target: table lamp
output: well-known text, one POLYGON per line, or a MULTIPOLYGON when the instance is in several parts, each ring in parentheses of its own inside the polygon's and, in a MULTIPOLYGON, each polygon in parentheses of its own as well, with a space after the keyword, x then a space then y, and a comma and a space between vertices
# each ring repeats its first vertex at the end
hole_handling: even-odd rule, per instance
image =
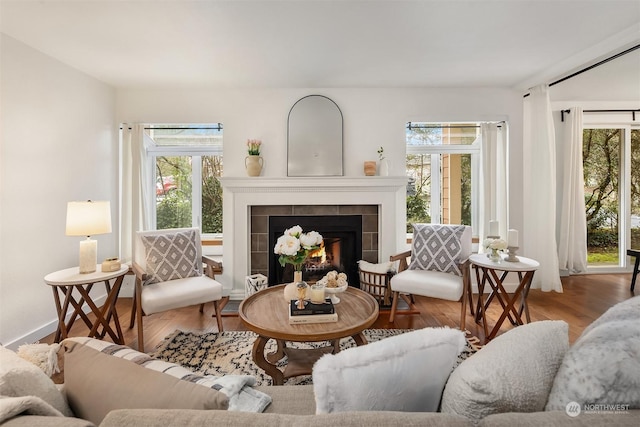
POLYGON ((91 235, 111 233, 111 222, 110 201, 93 201, 89 200, 80 202, 68 202, 66 222, 66 235, 71 236, 87 236, 87 239, 80 242, 79 255, 79 273, 91 273, 96 271, 97 257, 97 241, 90 238, 91 235))

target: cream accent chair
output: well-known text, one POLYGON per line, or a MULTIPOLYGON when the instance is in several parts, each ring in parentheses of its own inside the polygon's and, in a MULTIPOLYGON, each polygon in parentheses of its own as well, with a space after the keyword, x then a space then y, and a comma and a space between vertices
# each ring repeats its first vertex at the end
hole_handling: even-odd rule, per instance
POLYGON ((204 313, 204 303, 213 302, 217 324, 219 332, 223 331, 221 311, 228 301, 229 297, 223 295, 223 285, 215 279, 215 273, 221 273, 222 269, 221 264, 211 259, 202 256, 202 248, 199 228, 183 228, 136 232, 134 248, 133 270, 135 274, 135 291, 131 317, 130 328, 138 321, 138 349, 144 353, 143 316, 198 304, 200 305, 200 313, 204 313), (171 265, 180 257, 188 266, 190 277, 172 278, 166 281, 157 281, 149 284, 158 278, 154 276, 153 266, 159 264, 152 261, 164 257, 170 258, 167 265, 171 265), (161 251, 171 251, 164 237, 169 239, 177 234, 182 234, 189 237, 188 242, 192 249, 183 253, 178 250, 158 255, 158 247, 161 251), (151 244, 156 238, 160 238, 156 248, 151 244), (149 251, 154 251, 155 258, 148 258, 149 251), (148 249, 142 241, 147 241, 148 249))
POLYGON ((457 264, 462 273, 462 277, 452 273, 429 270, 412 270, 408 269, 412 251, 407 251, 390 257, 390 261, 398 262, 398 273, 391 278, 390 285, 393 297, 389 321, 393 323, 397 311, 398 297, 403 298, 410 307, 409 314, 419 313, 414 304, 413 295, 418 295, 453 301, 462 301, 460 329, 465 330, 465 317, 467 297, 469 301, 471 314, 473 315, 473 307, 470 276, 470 263, 468 259, 472 252, 472 227, 466 226, 460 239, 461 249, 457 264))

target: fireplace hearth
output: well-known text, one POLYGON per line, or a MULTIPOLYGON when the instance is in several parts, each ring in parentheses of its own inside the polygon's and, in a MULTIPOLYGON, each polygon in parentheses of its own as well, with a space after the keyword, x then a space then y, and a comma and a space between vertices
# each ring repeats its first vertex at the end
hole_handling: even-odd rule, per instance
MULTIPOLYGON (((268 222, 268 231, 269 247, 273 248, 277 240, 287 229, 297 225, 301 226, 304 232, 311 231, 318 231, 323 237, 323 249, 311 255, 303 268, 303 279, 308 282, 314 282, 319 280, 331 271, 343 272, 347 274, 349 285, 359 287, 357 262, 362 258, 362 215, 307 215, 305 216, 270 216, 268 222)), ((279 256, 270 250, 269 255, 269 283, 273 285, 283 283, 287 283, 293 281, 293 266, 287 263, 283 269, 278 260, 279 256)))

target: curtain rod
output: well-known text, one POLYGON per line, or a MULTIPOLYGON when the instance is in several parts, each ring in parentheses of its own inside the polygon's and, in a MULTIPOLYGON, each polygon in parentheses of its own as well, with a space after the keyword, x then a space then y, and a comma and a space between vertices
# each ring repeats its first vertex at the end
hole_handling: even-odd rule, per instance
MULTIPOLYGON (((603 113, 626 112, 631 112, 632 114, 632 120, 635 121, 636 119, 636 112, 640 112, 640 109, 600 109, 598 110, 583 110, 583 113, 603 113)), ((571 109, 564 109, 566 110, 561 110, 561 121, 564 122, 564 114, 570 114, 571 109)))
MULTIPOLYGON (((549 84, 549 87, 551 87, 583 73, 597 67, 627 54, 631 52, 640 48, 640 43, 626 50, 607 58, 596 63, 583 69, 573 73, 549 84)), ((526 97, 530 95, 529 92, 522 97, 526 97)))
MULTIPOLYGON (((217 124, 219 125, 208 127, 174 127, 168 128, 148 127, 144 127, 145 130, 200 130, 222 130, 223 128, 222 124, 217 124)), ((129 130, 133 129, 131 127, 127 127, 128 131, 129 130)), ((120 126, 120 130, 123 130, 125 128, 121 127, 120 126)))
MULTIPOLYGON (((413 129, 445 129, 454 128, 452 129, 459 128, 480 128, 480 125, 438 125, 434 124, 428 125, 412 125, 413 122, 407 122, 406 128, 410 130, 413 129)), ((484 123, 496 123, 499 127, 506 122, 504 121, 500 121, 498 122, 481 122, 484 123)))

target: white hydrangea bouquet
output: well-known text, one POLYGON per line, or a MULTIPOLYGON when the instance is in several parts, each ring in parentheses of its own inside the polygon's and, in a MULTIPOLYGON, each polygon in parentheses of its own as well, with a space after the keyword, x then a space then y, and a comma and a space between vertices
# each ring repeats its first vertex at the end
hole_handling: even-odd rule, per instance
POLYGON ((487 256, 494 262, 499 262, 501 259, 499 252, 504 251, 508 246, 507 242, 503 239, 497 238, 498 239, 492 238, 487 238, 484 242, 484 246, 487 251, 487 256))
POLYGON ((503 239, 498 239, 489 238, 484 241, 484 245, 486 249, 493 250, 497 250, 501 251, 507 249, 507 242, 503 239))
POLYGON ((279 255, 279 264, 284 267, 287 264, 292 264, 295 271, 302 271, 302 268, 309 254, 322 247, 323 237, 317 231, 312 231, 304 233, 299 224, 286 230, 283 235, 278 238, 274 248, 274 253, 279 255))

